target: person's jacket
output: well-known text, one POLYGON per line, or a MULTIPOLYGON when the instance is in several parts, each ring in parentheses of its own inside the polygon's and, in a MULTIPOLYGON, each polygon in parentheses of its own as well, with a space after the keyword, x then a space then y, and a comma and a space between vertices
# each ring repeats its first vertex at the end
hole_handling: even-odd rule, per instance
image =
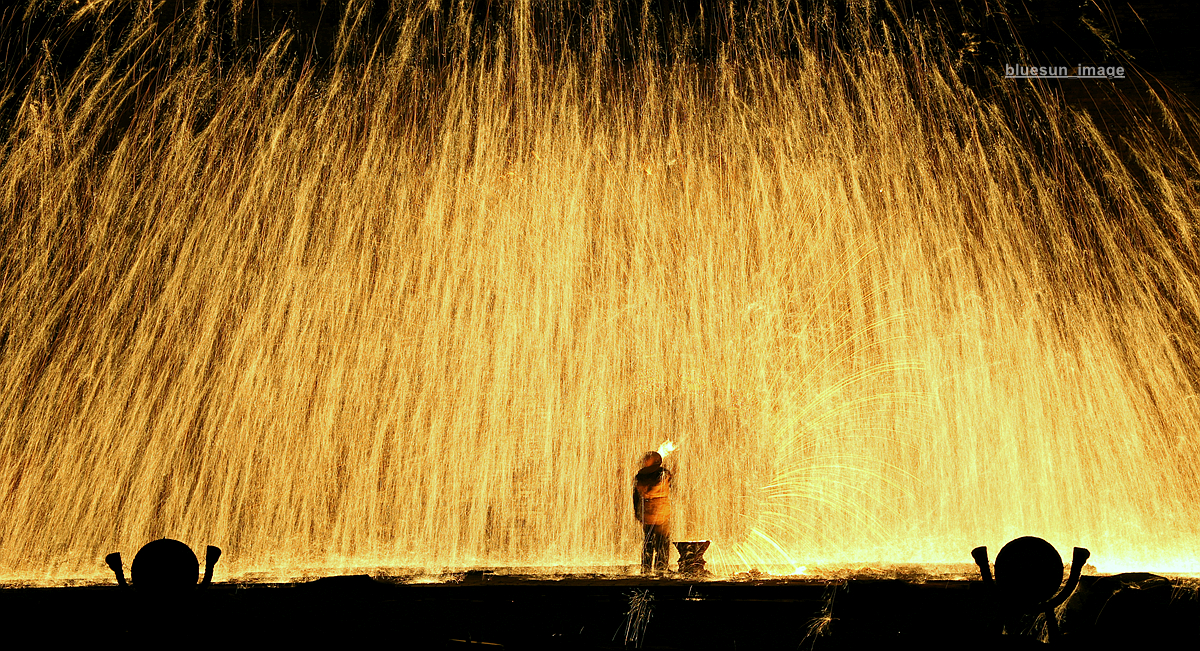
POLYGON ((636 475, 633 496, 633 500, 635 517, 645 525, 659 525, 669 523, 670 515, 669 489, 672 476, 671 472, 661 466, 643 467, 636 475))

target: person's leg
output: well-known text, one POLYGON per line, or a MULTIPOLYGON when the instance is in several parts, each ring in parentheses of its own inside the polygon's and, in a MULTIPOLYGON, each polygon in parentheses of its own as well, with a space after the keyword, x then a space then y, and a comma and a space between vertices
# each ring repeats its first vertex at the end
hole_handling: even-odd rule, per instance
POLYGON ((641 561, 643 574, 649 574, 652 568, 653 556, 655 550, 654 543, 654 535, 655 525, 643 525, 643 534, 642 557, 641 561))
POLYGON ((655 547, 656 556, 655 563, 656 571, 667 572, 670 558, 670 531, 668 525, 664 524, 656 526, 655 547))

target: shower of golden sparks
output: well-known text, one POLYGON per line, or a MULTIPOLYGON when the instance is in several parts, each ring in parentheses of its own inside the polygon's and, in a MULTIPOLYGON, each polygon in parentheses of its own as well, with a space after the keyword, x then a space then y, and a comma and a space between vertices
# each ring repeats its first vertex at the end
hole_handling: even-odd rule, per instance
POLYGON ((584 28, 536 35, 538 4, 515 0, 502 22, 483 27, 468 14, 433 17, 437 2, 396 9, 380 43, 367 33, 369 3, 348 2, 336 50, 320 65, 303 65, 288 34, 245 59, 217 57, 218 26, 201 10, 167 23, 138 8, 126 30, 107 18, 127 3, 86 2, 79 20, 95 20, 95 39, 75 70, 56 74, 53 55, 0 94, 15 97, 0 170, 0 580, 101 576, 104 555, 164 536, 223 548, 222 571, 287 577, 337 568, 518 566, 550 568, 636 564, 641 532, 629 515, 627 454, 669 434, 659 453, 671 454, 676 537, 712 540, 709 569, 796 573, 823 561, 970 562, 969 549, 1029 534, 1091 549, 1095 566, 1200 572, 1200 454, 1194 361, 1200 359, 1196 157, 1171 112, 1140 121, 1118 150, 1088 116, 1012 84, 980 96, 923 26, 883 35, 861 2, 842 21, 853 47, 819 23, 764 10, 711 60, 618 58, 606 36, 621 26, 601 11, 584 28), (463 47, 452 66, 427 62, 463 47))

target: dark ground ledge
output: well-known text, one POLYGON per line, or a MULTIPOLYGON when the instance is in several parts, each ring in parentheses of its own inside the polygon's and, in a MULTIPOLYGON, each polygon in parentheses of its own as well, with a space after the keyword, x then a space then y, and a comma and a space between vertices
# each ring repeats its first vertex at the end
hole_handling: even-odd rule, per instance
MULTIPOLYGON (((990 606, 987 588, 981 581, 900 579, 692 581, 676 579, 472 576, 455 583, 393 583, 362 576, 328 578, 306 584, 217 584, 182 601, 147 602, 134 591, 105 586, 69 588, 10 588, 0 590, 0 617, 11 631, 25 631, 50 646, 116 643, 126 647, 205 648, 304 646, 494 649, 503 648, 624 649, 626 632, 633 596, 650 597, 640 641, 645 649, 808 649, 896 648, 899 643, 914 648, 1026 648, 1015 639, 988 635, 990 606)), ((1086 577, 1060 615, 1064 637, 1060 648, 1196 648, 1200 643, 1200 600, 1197 581, 1130 574, 1086 577)))

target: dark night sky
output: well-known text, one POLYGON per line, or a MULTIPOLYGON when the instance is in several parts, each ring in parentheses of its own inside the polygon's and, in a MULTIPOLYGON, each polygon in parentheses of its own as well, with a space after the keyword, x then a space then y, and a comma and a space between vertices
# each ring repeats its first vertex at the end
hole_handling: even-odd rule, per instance
MULTIPOLYGON (((947 25, 948 42, 976 66, 995 68, 1010 62, 1057 64, 1088 62, 1130 66, 1158 81, 1195 104, 1200 104, 1200 3, 1186 1, 1042 0, 903 0, 892 3, 900 19, 947 25)), ((251 30, 285 20, 311 39, 317 50, 328 50, 341 4, 316 0, 260 0, 251 30)), ((703 6, 706 16, 714 16, 723 3, 704 0, 650 0, 658 12, 695 17, 703 6)), ((534 6, 562 6, 568 14, 587 15, 594 0, 572 2, 568 0, 535 0, 534 6)), ((1097 88, 1086 88, 1063 88, 1072 102, 1109 102, 1097 88)), ((498 0, 473 0, 477 17, 502 14, 511 3, 498 0)), ((617 0, 618 14, 636 29, 641 2, 617 0)), ((376 0, 376 15, 384 15, 389 0, 376 0)), ((855 0, 834 0, 830 4, 843 7, 855 0)), ((801 7, 819 4, 813 0, 800 0, 801 7)), ((886 21, 888 12, 879 9, 878 14, 886 21)), ((182 4, 188 0, 168 0, 182 4)))
MULTIPOLYGON (((1153 88, 1166 99, 1200 105, 1200 2, 1081 0, 900 0, 893 3, 894 13, 876 7, 877 22, 943 24, 949 46, 958 53, 967 79, 992 84, 1004 63, 1069 65, 1084 62, 1129 67, 1128 80, 1108 82, 1069 80, 1048 83, 1059 90, 1070 104, 1090 110, 1099 124, 1120 130, 1130 107, 1152 114, 1157 110, 1148 89, 1153 88)), ((337 24, 344 3, 339 0, 246 0, 242 15, 234 22, 228 11, 234 0, 212 0, 208 5, 218 27, 221 51, 246 53, 262 46, 279 27, 290 26, 296 36, 297 51, 325 57, 332 51, 337 24)), ((0 62, 7 85, 20 87, 28 78, 39 40, 50 34, 62 75, 93 37, 86 22, 70 25, 63 16, 47 12, 26 21, 14 7, 0 11, 0 62)), ((653 7, 661 13, 694 18, 703 6, 706 16, 713 17, 725 3, 702 0, 650 0, 653 7)), ((579 24, 596 0, 533 0, 535 14, 550 7, 579 24)), ((641 3, 637 0, 614 0, 618 22, 636 32, 641 3)), ((476 17, 503 15, 514 3, 501 0, 472 0, 476 17)), ((797 0, 801 7, 831 5, 838 16, 858 0, 797 0)), ((181 14, 193 0, 164 0, 163 15, 181 14)), ((374 0, 373 18, 379 22, 386 14, 390 2, 408 4, 409 0, 374 0)), ((723 38, 723 27, 709 23, 709 54, 723 38)), ((0 108, 4 123, 12 118, 13 101, 0 108)), ((445 10, 457 4, 458 0, 441 0, 445 10)), ((857 37, 848 32, 842 36, 848 43, 857 37)))

